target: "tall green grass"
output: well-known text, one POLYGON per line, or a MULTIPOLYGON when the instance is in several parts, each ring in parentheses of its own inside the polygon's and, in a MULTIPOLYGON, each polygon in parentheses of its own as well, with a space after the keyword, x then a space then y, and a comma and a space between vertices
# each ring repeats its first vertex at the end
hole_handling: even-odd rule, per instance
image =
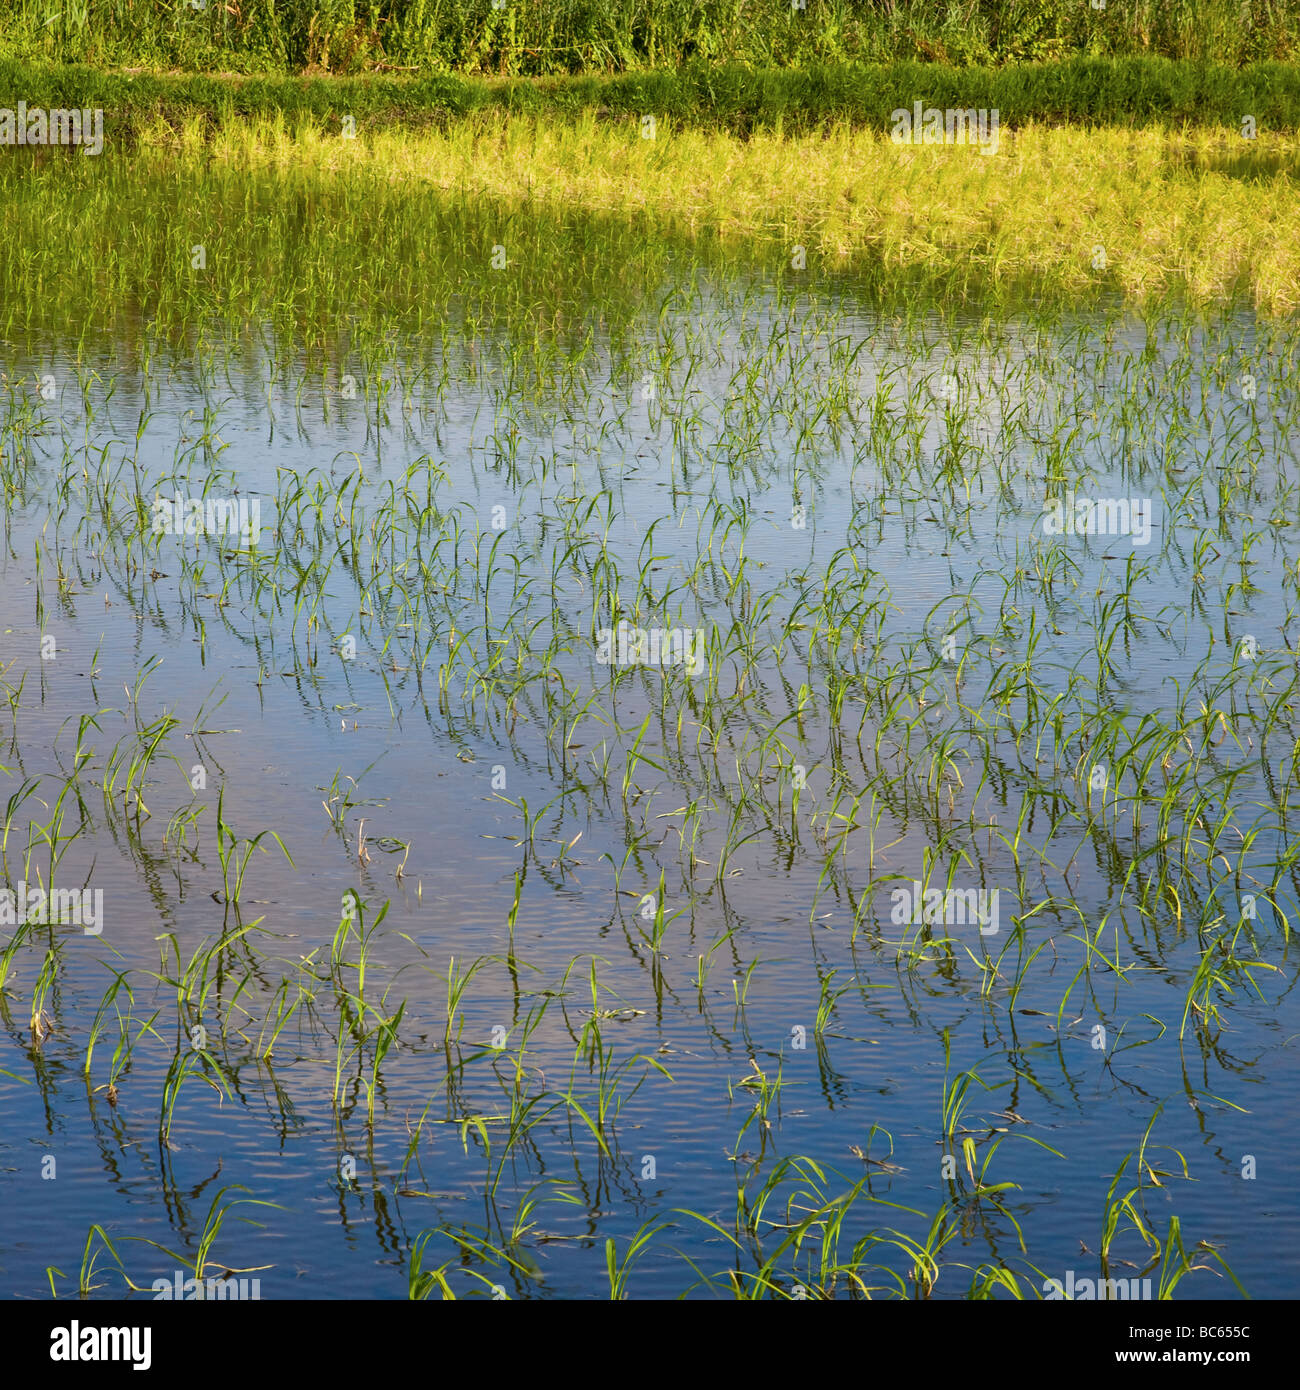
POLYGON ((0 54, 67 62, 249 72, 317 70, 344 73, 395 66, 410 70, 525 75, 620 72, 673 67, 692 61, 784 66, 831 62, 881 62, 897 58, 962 65, 1052 60, 1074 55, 1147 56, 1240 63, 1294 59, 1300 49, 1300 10, 1287 0, 1116 0, 1097 10, 1086 0, 629 0, 311 0, 250 0, 235 6, 216 0, 79 0, 1 0, 0 54))
POLYGON ((196 117, 214 126, 267 116, 294 132, 352 115, 360 132, 393 126, 444 126, 475 113, 497 112, 569 119, 593 114, 602 120, 637 121, 647 112, 676 123, 745 135, 762 128, 796 135, 836 123, 883 132, 890 129, 892 112, 921 100, 926 106, 998 109, 1003 129, 1029 124, 1129 127, 1221 126, 1240 134, 1243 115, 1252 115, 1261 134, 1300 130, 1300 65, 1267 61, 1240 68, 1184 60, 1076 57, 1062 62, 965 69, 906 61, 860 67, 828 64, 795 69, 691 66, 675 70, 582 76, 536 82, 524 78, 499 80, 453 74, 417 77, 383 74, 329 79, 271 74, 232 80, 209 75, 109 73, 84 66, 57 66, 0 58, 0 106, 23 98, 28 106, 101 108, 109 143, 120 146, 160 119, 176 128, 196 117))

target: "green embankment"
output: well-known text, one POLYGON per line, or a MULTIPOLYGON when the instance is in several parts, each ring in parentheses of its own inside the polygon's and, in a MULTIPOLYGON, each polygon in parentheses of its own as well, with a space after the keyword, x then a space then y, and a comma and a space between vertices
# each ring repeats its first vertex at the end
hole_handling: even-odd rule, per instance
POLYGON ((887 130, 892 110, 921 101, 925 106, 997 109, 1004 129, 1027 124, 1240 128, 1248 115, 1261 133, 1300 131, 1300 65, 1269 62, 1240 68, 1175 60, 1075 58, 1067 61, 994 68, 963 68, 903 61, 869 66, 830 65, 756 71, 734 66, 548 79, 490 79, 452 74, 416 77, 379 74, 350 78, 271 75, 243 78, 207 75, 108 72, 84 66, 55 66, 10 60, 0 62, 0 105, 103 108, 106 132, 123 140, 160 117, 178 126, 199 116, 220 123, 243 118, 282 116, 287 124, 319 125, 349 113, 361 124, 443 124, 476 112, 505 111, 538 116, 574 117, 589 112, 620 120, 649 113, 677 122, 744 134, 756 129, 781 129, 791 134, 839 123, 870 130, 887 130))

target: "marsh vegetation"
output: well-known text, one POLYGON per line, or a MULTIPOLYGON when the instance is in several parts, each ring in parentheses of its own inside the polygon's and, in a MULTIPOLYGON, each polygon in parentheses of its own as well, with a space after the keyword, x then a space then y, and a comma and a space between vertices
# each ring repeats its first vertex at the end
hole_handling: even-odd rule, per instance
POLYGON ((1156 1297, 1278 1295, 1296 1287, 1288 1182, 1292 955, 1300 898, 1296 249, 1274 226, 1294 197, 1284 137, 1231 151, 1221 135, 1024 129, 997 153, 899 148, 871 131, 742 139, 486 116, 424 134, 161 126, 129 153, 29 152, 0 166, 13 235, 0 262, 0 473, 4 522, 0 626, 0 866, 21 910, 0 931, 0 1264, 6 1294, 147 1296, 155 1278, 257 1277, 263 1297, 1043 1298, 1055 1279, 1151 1279, 1156 1297), (98 931, 73 916, 99 891, 98 931))

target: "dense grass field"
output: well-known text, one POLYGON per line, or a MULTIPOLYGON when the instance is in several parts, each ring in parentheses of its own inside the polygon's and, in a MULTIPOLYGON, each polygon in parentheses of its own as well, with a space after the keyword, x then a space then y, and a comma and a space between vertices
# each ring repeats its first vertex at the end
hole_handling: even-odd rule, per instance
POLYGON ((456 73, 425 76, 370 74, 359 78, 124 72, 0 59, 0 84, 32 105, 103 108, 107 130, 123 145, 154 122, 230 125, 244 119, 276 119, 290 132, 354 117, 359 129, 446 127, 473 115, 512 114, 566 121, 590 116, 613 122, 639 121, 643 115, 742 137, 760 130, 803 135, 838 125, 887 134, 894 111, 920 100, 925 106, 998 109, 1004 129, 1040 124, 1106 128, 1219 129, 1244 140, 1243 123, 1248 116, 1256 133, 1294 135, 1300 128, 1300 68, 1288 63, 1264 62, 1239 67, 1186 60, 1081 58, 969 70, 902 60, 873 65, 825 64, 789 69, 694 64, 680 69, 573 77, 488 79, 456 73))
POLYGON ((0 52, 8 56, 109 66, 132 65, 205 71, 357 72, 370 69, 530 75, 670 70, 692 61, 789 68, 824 63, 870 63, 911 60, 965 67, 1057 60, 1080 55, 1156 57, 1226 62, 1294 61, 1300 53, 1300 12, 1285 0, 978 0, 579 0, 257 0, 237 5, 205 0, 168 4, 128 0, 87 0, 72 6, 45 0, 1 0, 0 52))
POLYGON ((53 279, 34 282, 30 255, 13 255, 0 265, 7 329, 45 317, 52 292, 83 300, 86 327, 100 321, 122 294, 150 301, 153 324, 191 322, 198 283, 184 248, 202 241, 212 257, 201 291, 225 312, 256 315, 266 303, 227 221, 184 184, 200 169, 216 167, 250 181, 294 172, 323 196, 335 186, 350 190, 348 219, 299 228, 295 203, 276 214, 258 259, 280 266, 285 304, 428 304, 422 261, 369 253, 364 196, 448 199, 492 211, 503 230, 516 217, 576 210, 603 221, 650 218, 651 224, 748 245, 748 255, 795 283, 814 284, 820 274, 851 270, 886 295, 891 284, 925 283, 948 300, 1094 302, 1121 296, 1136 304, 1180 295, 1203 307, 1241 297, 1271 315, 1289 314, 1300 296, 1300 242, 1278 233, 1294 214, 1298 157, 1294 136, 1262 134, 1247 142, 1235 131, 1030 126, 1000 130, 996 151, 897 145, 888 136, 843 125, 801 136, 759 131, 745 137, 660 118, 652 140, 641 138, 641 118, 525 116, 490 108, 440 126, 411 128, 378 120, 358 122, 355 138, 343 138, 344 105, 328 120, 206 115, 139 120, 129 163, 55 160, 41 167, 0 166, 0 181, 18 246, 53 236, 65 248, 53 279), (137 207, 136 178, 170 190, 157 237, 121 241, 116 216, 122 207, 137 207), (302 263, 297 242, 306 239, 316 252, 302 263))
MULTIPOLYGON (((0 1305, 128 1302, 136 1325, 163 1299, 1095 1302, 1207 1306, 1217 1327, 1300 1290, 1293 1170, 1300 786, 1300 85, 1294 8, 1271 3, 719 3, 89 4, 68 10, 0 0, 0 996, 0 1305)), ((1079 1363, 1113 1348, 1091 1330, 1079 1363)))

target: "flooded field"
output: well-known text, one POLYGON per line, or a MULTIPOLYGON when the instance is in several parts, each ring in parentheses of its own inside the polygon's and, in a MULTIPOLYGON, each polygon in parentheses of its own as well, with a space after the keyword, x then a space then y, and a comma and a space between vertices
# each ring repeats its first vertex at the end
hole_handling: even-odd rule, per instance
POLYGON ((1132 1297, 1287 1298, 1300 1287, 1291 1136, 1297 1117, 1295 955, 1300 496, 1295 325, 1236 309, 964 299, 826 269, 788 245, 734 247, 672 227, 465 205, 395 188, 157 163, 145 179, 106 156, 93 175, 51 167, 0 177, 17 229, 0 269, 0 470, 5 524, 0 610, 0 1294, 152 1298, 191 1279, 242 1279, 245 1298, 991 1298, 1132 1297))

